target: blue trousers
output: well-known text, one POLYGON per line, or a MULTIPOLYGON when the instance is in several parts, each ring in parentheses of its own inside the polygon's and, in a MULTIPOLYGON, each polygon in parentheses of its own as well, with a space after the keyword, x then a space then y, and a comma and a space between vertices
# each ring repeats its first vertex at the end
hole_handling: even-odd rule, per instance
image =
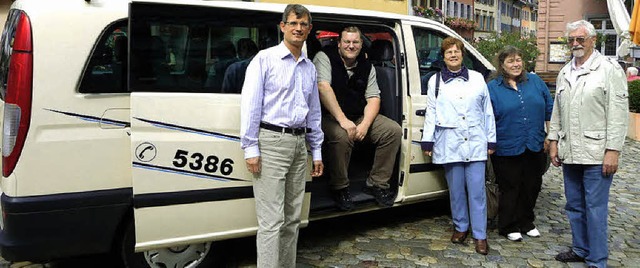
POLYGON ((450 203, 453 221, 456 231, 461 232, 468 231, 470 224, 472 229, 472 237, 481 240, 486 239, 487 216, 485 183, 485 161, 477 161, 473 162, 461 162, 444 164, 445 175, 449 189, 450 203))
POLYGON ((608 240, 607 227, 609 190, 611 185, 613 176, 605 176, 602 172, 602 165, 585 165, 563 164, 563 170, 565 189, 565 194, 567 202, 565 208, 571 227, 573 240, 572 243, 572 249, 577 255, 585 258, 587 265, 591 265, 603 268, 607 266, 608 252, 608 240))

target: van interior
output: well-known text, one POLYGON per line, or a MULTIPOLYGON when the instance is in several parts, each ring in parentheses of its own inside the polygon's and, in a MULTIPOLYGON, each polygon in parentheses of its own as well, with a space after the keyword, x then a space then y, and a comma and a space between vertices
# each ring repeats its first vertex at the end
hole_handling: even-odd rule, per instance
MULTIPOLYGON (((397 68, 397 38, 390 27, 382 25, 355 24, 346 22, 340 23, 318 20, 314 20, 314 33, 307 38, 307 51, 310 58, 314 56, 319 50, 330 49, 337 49, 340 33, 345 26, 355 25, 361 30, 363 43, 362 51, 375 68, 371 70, 376 72, 377 82, 380 89, 381 106, 379 113, 401 124, 401 98, 399 98, 399 68, 397 68)), ((364 143, 356 143, 351 158, 349 169, 349 178, 350 182, 349 189, 355 207, 375 205, 375 201, 373 197, 363 192, 367 178, 371 169, 375 152, 375 146, 364 143)), ((325 173, 322 177, 314 179, 310 186, 312 194, 311 212, 320 213, 324 211, 332 211, 337 209, 331 195, 331 191, 329 187, 329 175, 325 164, 325 173)), ((399 186, 397 164, 390 181, 391 188, 396 193, 399 186)), ((324 147, 323 158, 333 157, 324 147)), ((398 156, 387 160, 397 162, 398 156)))

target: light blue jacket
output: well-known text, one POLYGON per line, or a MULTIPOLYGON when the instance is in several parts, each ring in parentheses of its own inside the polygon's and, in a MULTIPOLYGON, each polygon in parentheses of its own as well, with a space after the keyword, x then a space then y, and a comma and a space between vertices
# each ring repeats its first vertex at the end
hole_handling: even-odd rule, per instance
POLYGON ((439 164, 461 162, 482 161, 487 160, 487 152, 488 148, 495 149, 496 139, 496 132, 493 111, 487 86, 483 76, 477 72, 469 70, 469 81, 462 77, 453 78, 448 81, 441 81, 438 97, 435 96, 435 86, 436 74, 429 79, 428 85, 427 104, 422 141, 423 150, 428 150, 432 148, 432 163, 439 164))

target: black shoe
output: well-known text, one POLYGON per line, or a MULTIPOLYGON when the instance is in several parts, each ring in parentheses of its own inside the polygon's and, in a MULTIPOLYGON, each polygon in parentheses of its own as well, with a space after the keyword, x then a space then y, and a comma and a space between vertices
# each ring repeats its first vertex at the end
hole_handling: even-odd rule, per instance
POLYGON ((555 256, 555 260, 566 263, 567 262, 584 262, 585 259, 584 258, 579 256, 572 251, 574 250, 568 250, 570 251, 562 252, 560 253, 555 256))
POLYGON ((363 192, 370 195, 374 196, 375 199, 378 205, 384 207, 391 207, 394 203, 394 197, 395 197, 392 192, 388 189, 384 189, 379 187, 373 186, 365 186, 363 192))
POLYGON ((335 190, 332 190, 332 193, 334 201, 336 202, 339 209, 345 211, 349 211, 353 209, 353 205, 350 193, 348 187, 343 188, 335 190))

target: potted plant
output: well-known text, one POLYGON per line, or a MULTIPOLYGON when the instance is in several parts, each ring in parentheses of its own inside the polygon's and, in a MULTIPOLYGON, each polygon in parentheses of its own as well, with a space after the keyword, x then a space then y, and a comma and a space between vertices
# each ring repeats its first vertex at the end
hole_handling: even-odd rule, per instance
POLYGON ((640 79, 635 81, 629 82, 628 86, 629 100, 629 124, 628 128, 627 137, 636 140, 640 140, 640 79))

